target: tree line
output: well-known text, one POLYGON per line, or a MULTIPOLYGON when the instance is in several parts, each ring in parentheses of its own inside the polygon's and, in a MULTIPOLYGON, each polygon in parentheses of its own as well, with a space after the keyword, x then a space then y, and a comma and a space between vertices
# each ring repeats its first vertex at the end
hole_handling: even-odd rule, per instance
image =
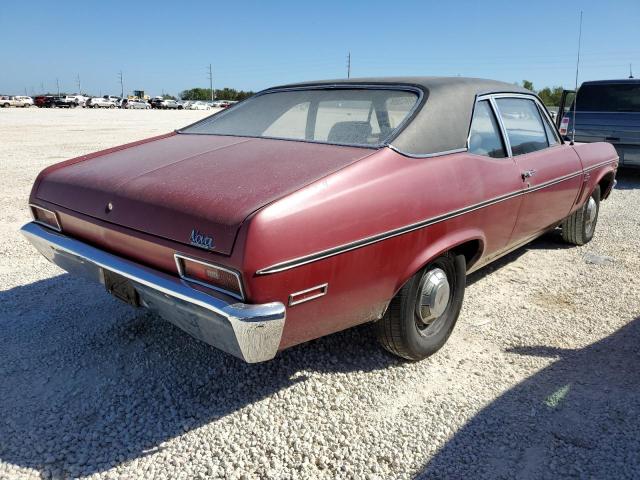
POLYGON ((559 106, 561 99, 563 88, 559 86, 551 87, 546 87, 540 90, 536 90, 532 82, 528 80, 523 80, 522 85, 525 88, 537 94, 546 106, 559 106))
MULTIPOLYGON (((249 91, 238 90, 226 87, 221 89, 214 89, 214 98, 217 100, 229 100, 240 101, 252 96, 255 92, 249 91)), ((197 100, 206 101, 210 101, 212 97, 211 93, 211 89, 205 88, 194 88, 185 90, 180 93, 180 98, 183 100, 189 100, 193 101, 197 100)))

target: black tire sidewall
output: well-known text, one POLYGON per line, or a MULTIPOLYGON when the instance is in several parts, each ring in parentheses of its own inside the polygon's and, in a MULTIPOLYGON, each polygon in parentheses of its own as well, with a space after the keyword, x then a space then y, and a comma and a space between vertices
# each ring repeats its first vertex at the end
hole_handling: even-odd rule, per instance
POLYGON ((582 236, 584 243, 588 243, 594 236, 597 225, 599 215, 600 199, 600 187, 596 185, 596 187, 589 197, 594 199, 596 203, 596 214, 593 225, 590 232, 587 231, 587 208, 588 200, 585 202, 583 214, 582 229, 582 236))
POLYGON ((466 269, 464 257, 455 257, 451 255, 443 255, 430 263, 413 277, 405 287, 407 291, 401 306, 402 328, 407 346, 412 358, 421 359, 433 354, 442 347, 449 337, 456 323, 463 302, 466 279, 466 269), (434 268, 439 268, 446 272, 452 294, 443 318, 437 320, 444 322, 439 330, 432 335, 426 336, 421 333, 416 322, 416 306, 418 299, 420 283, 425 273, 434 268))

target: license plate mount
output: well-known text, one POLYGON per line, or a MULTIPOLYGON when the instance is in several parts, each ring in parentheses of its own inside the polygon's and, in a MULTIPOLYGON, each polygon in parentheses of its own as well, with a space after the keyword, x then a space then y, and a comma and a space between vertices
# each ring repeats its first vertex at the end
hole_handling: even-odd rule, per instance
POLYGON ((103 269, 104 285, 107 291, 117 298, 130 305, 137 307, 140 305, 138 294, 130 280, 123 276, 109 270, 103 269))

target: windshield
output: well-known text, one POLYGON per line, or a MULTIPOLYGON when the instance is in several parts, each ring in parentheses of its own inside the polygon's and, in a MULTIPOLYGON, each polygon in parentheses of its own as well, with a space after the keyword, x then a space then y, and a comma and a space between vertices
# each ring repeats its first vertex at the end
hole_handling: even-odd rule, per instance
POLYGON ((343 88, 339 89, 305 89, 273 92, 257 95, 226 111, 216 114, 182 130, 181 133, 244 136, 311 141, 338 144, 372 146, 384 144, 412 111, 418 99, 418 95, 412 91, 369 88, 343 88))
POLYGON ((590 84, 584 85, 579 89, 577 99, 577 111, 632 112, 640 112, 640 83, 631 83, 629 84, 590 84))

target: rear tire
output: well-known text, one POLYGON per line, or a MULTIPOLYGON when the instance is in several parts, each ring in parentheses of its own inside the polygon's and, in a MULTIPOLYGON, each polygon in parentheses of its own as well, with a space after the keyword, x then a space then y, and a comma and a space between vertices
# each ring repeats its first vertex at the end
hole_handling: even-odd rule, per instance
POLYGON ((392 300, 383 318, 374 324, 376 335, 379 341, 384 348, 395 355, 409 360, 418 361, 436 353, 447 341, 457 321, 462 305, 466 280, 466 264, 464 256, 455 256, 451 253, 447 253, 432 261, 409 280, 392 300), (430 282, 440 282, 435 294, 432 308, 435 313, 430 316, 425 294, 429 289, 430 282), (443 273, 447 277, 445 282, 442 277, 443 273), (444 301, 446 295, 446 307, 444 301))
POLYGON ((579 246, 586 244, 593 238, 598 218, 600 201, 600 187, 597 185, 584 205, 578 209, 563 221, 561 225, 562 231, 562 237, 565 242, 579 246))

